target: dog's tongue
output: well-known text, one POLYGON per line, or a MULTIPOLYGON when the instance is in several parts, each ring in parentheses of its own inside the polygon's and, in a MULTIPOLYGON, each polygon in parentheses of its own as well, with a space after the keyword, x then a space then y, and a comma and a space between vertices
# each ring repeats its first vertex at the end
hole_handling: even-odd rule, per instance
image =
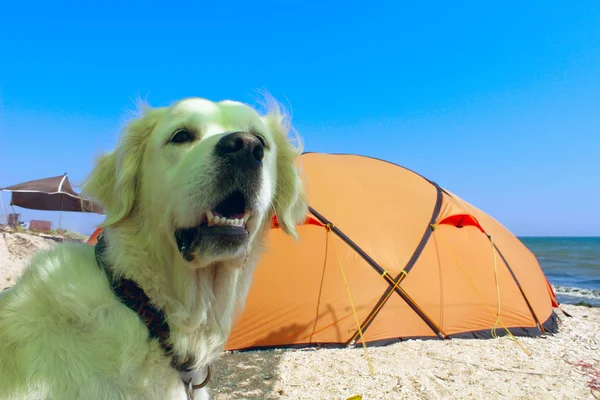
POLYGON ((199 235, 206 236, 210 235, 219 236, 228 236, 247 235, 248 233, 243 226, 233 226, 217 225, 212 226, 199 226, 197 229, 199 235))
POLYGON ((237 236, 248 235, 248 233, 244 227, 238 226, 224 226, 220 225, 210 226, 203 225, 196 227, 176 230, 175 236, 178 248, 185 260, 189 261, 193 261, 193 251, 198 245, 202 237, 211 236, 237 236))

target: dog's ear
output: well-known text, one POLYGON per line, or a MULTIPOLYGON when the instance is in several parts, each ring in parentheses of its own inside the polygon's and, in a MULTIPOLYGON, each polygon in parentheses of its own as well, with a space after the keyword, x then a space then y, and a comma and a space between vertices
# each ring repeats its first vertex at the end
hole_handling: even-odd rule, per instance
POLYGON ((97 159, 96 164, 84 183, 82 193, 98 201, 103 206, 106 217, 101 227, 105 228, 116 224, 128 215, 134 206, 139 176, 139 170, 145 148, 145 142, 163 113, 162 108, 152 109, 145 109, 142 116, 133 120, 125 127, 117 147, 114 151, 101 156, 97 159))
POLYGON ((274 210, 280 227, 287 233, 297 238, 296 225, 305 220, 308 210, 303 180, 296 164, 297 158, 302 153, 302 144, 297 136, 298 146, 294 146, 291 142, 289 136, 293 131, 289 119, 273 100, 269 112, 263 119, 267 127, 270 131, 276 144, 276 166, 277 176, 274 200, 274 210))

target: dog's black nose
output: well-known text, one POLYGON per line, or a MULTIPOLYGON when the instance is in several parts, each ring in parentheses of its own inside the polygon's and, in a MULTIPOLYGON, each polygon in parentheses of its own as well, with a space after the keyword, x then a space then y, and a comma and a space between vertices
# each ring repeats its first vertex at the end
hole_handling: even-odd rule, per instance
POLYGON ((216 152, 217 156, 227 159, 233 166, 248 167, 257 167, 261 165, 264 155, 264 147, 262 141, 256 136, 247 132, 239 131, 227 134, 220 139, 216 146, 216 152))

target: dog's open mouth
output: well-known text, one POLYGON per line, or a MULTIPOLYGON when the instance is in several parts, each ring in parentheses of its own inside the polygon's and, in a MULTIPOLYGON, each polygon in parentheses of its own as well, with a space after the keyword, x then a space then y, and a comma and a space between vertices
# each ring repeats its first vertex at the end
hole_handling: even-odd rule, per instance
POLYGON ((246 226, 251 213, 247 208, 247 204, 245 196, 239 191, 235 191, 222 200, 212 209, 204 212, 198 225, 188 228, 181 228, 176 230, 175 236, 179 250, 187 261, 191 261, 193 258, 192 253, 195 248, 201 245, 203 240, 218 240, 220 246, 234 246, 242 244, 248 237, 248 233, 246 226))
MULTIPOLYGON (((223 227, 242 228, 245 232, 245 226, 251 213, 246 210, 246 201, 244 196, 241 192, 237 191, 227 197, 222 201, 212 210, 206 211, 205 220, 208 227, 223 227)), ((236 231, 234 228, 232 231, 236 231)))

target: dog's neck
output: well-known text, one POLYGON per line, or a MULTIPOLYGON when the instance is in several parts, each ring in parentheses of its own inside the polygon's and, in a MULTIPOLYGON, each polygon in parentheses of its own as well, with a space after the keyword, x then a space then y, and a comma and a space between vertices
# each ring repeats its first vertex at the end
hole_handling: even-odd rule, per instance
POLYGON ((171 238, 161 237, 153 237, 153 230, 148 229, 141 235, 139 226, 123 224, 117 228, 109 228, 104 233, 108 248, 107 255, 116 277, 122 276, 135 282, 146 294, 154 306, 162 311, 168 321, 170 332, 169 341, 175 353, 181 355, 192 355, 195 361, 194 368, 202 368, 215 360, 222 351, 232 326, 238 307, 245 299, 249 288, 251 275, 256 263, 256 254, 251 255, 243 268, 235 268, 217 263, 197 269, 190 268, 173 246, 155 245, 171 238), (134 237, 136 246, 129 245, 134 237))

